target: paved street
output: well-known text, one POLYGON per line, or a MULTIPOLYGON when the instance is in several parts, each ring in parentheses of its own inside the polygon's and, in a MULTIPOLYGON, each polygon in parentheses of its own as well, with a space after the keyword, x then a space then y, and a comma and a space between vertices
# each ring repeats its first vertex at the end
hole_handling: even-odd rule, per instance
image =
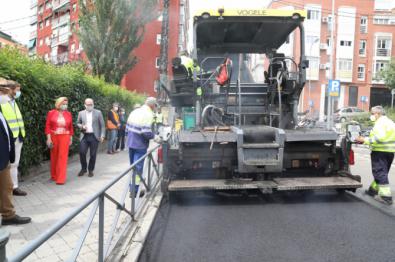
MULTIPOLYGON (((140 261, 240 261, 394 261, 395 253, 393 246, 395 239, 395 218, 387 215, 368 204, 348 194, 342 195, 332 192, 325 192, 312 195, 291 194, 264 196, 258 193, 247 196, 234 195, 230 196, 185 195, 183 199, 171 204, 166 202, 162 205, 141 256, 140 261)), ((366 187, 371 180, 369 150, 364 148, 356 148, 356 165, 353 169, 354 173, 361 175, 366 187)), ((395 185, 395 167, 390 174, 395 185)))
MULTIPOLYGON (((126 151, 114 155, 100 154, 99 153, 94 178, 85 177, 77 177, 80 167, 78 157, 73 160, 69 165, 68 172, 68 179, 65 185, 59 186, 49 180, 50 175, 46 172, 38 177, 28 179, 24 182, 20 186, 29 193, 27 197, 14 197, 16 209, 18 214, 32 216, 32 223, 27 225, 19 226, 9 226, 3 227, 11 233, 11 237, 10 241, 7 245, 7 254, 12 255, 25 244, 36 237, 50 226, 60 219, 72 209, 78 206, 86 199, 94 193, 115 176, 119 174, 128 167, 128 156, 126 151)), ((41 247, 25 261, 48 261, 52 262, 63 261, 69 257, 70 251, 75 245, 78 239, 82 228, 90 211, 90 207, 86 211, 78 216, 55 236, 41 247)), ((90 232, 87 237, 85 245, 81 251, 81 255, 78 261, 95 261, 97 257, 98 220, 96 219, 93 224, 90 232)), ((107 234, 112 223, 112 219, 115 213, 115 205, 106 200, 105 205, 106 210, 105 215, 105 234, 107 234)), ((109 192, 111 196, 118 200, 125 182, 124 179, 113 187, 109 192)), ((121 221, 125 218, 126 214, 122 214, 121 221)))

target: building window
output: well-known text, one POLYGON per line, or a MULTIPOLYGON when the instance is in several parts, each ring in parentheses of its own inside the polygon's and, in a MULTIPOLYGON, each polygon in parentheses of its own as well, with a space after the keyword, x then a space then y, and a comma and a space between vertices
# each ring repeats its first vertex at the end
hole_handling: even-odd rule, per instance
POLYGON ((381 80, 382 77, 380 73, 383 69, 385 69, 388 64, 388 62, 386 61, 376 61, 374 64, 374 72, 373 79, 376 80, 381 80))
POLYGON ((72 9, 73 7, 73 12, 76 12, 77 8, 77 4, 73 4, 72 9))
POLYGON ((360 40, 359 49, 359 55, 362 56, 366 56, 366 47, 367 41, 365 40, 360 40))
POLYGON ((340 46, 346 46, 350 47, 352 45, 352 41, 348 41, 342 40, 340 42, 340 46))
POLYGON ((307 10, 307 19, 310 20, 319 20, 320 18, 320 11, 318 10, 307 10))
POLYGON ((380 38, 381 37, 377 38, 376 51, 376 56, 379 56, 386 57, 390 56, 391 52, 390 51, 391 43, 391 39, 389 38, 384 38, 382 37, 380 38))
POLYGON ((373 20, 373 24, 387 25, 390 24, 390 20, 389 17, 374 17, 373 20))
POLYGON ((70 52, 73 53, 75 52, 75 43, 73 43, 72 45, 71 43, 70 52))
POLYGON ((160 58, 158 57, 156 57, 155 62, 155 67, 158 68, 160 67, 160 58))
POLYGON ((352 69, 352 60, 344 59, 340 59, 338 63, 338 67, 340 71, 351 71, 352 69))
POLYGON ((49 37, 45 37, 45 44, 49 46, 50 44, 50 38, 49 37))
POLYGON ((44 39, 40 39, 39 44, 39 46, 42 46, 44 41, 42 40, 44 39))
POLYGON ((45 20, 45 27, 49 26, 51 22, 51 17, 50 17, 46 19, 45 20))
POLYGON ((156 37, 156 44, 159 45, 161 44, 161 34, 157 34, 156 37))
POLYGON ((51 9, 52 7, 52 1, 50 0, 48 1, 46 1, 45 4, 45 9, 51 9))
POLYGON ((43 29, 43 22, 39 22, 39 28, 40 30, 43 29))
POLYGON ((38 14, 42 14, 44 10, 44 5, 40 5, 38 8, 38 14))
POLYGON ((358 67, 357 79, 360 81, 364 81, 365 79, 365 65, 363 64, 359 64, 358 67))
POLYGON ((44 60, 47 61, 49 61, 49 55, 47 52, 44 56, 44 60))
POLYGON ((367 27, 368 17, 366 16, 361 16, 360 23, 360 33, 365 33, 366 35, 367 31, 367 27))

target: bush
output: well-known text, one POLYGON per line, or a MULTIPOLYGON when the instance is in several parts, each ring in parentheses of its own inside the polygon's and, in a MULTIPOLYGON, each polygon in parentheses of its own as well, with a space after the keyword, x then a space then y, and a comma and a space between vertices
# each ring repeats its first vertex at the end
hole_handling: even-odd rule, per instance
MULTIPOLYGON (((89 97, 95 100, 95 107, 103 112, 104 118, 106 118, 107 111, 111 108, 111 104, 116 101, 120 103, 127 111, 131 110, 135 103, 141 103, 143 99, 141 95, 122 89, 118 86, 106 83, 103 80, 84 74, 82 66, 78 65, 67 65, 59 67, 53 65, 45 62, 41 59, 35 58, 30 58, 14 49, 4 48, 0 50, 0 77, 14 80, 20 83, 22 87, 22 95, 18 102, 23 115, 27 134, 22 153, 20 166, 22 173, 29 167, 40 164, 44 160, 48 159, 49 155, 45 143, 45 136, 44 132, 46 115, 48 111, 54 108, 55 99, 61 96, 66 96, 69 100, 69 110, 72 112, 74 123, 77 119, 78 111, 82 110, 84 100, 89 97)), ((77 149, 79 132, 76 128, 75 136, 71 152, 76 152, 77 149)))

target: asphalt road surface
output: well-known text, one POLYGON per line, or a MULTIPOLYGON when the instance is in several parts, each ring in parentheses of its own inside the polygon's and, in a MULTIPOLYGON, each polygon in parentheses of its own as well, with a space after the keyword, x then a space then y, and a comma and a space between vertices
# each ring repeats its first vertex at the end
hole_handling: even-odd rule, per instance
POLYGON ((395 219, 364 203, 347 194, 342 195, 332 192, 309 194, 263 195, 257 192, 249 195, 183 195, 181 200, 169 202, 163 201, 140 258, 141 262, 149 261, 172 262, 214 261, 218 262, 225 261, 347 261, 395 261, 395 219))

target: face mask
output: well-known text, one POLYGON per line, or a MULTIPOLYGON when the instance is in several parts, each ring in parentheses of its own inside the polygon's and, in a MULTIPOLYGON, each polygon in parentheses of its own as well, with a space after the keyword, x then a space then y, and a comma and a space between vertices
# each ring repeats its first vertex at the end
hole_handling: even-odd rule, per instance
POLYGON ((21 91, 17 91, 15 95, 15 99, 18 99, 21 95, 21 91))
POLYGON ((9 102, 10 100, 11 102, 11 98, 7 95, 0 95, 0 104, 5 104, 9 102))
POLYGON ((113 107, 114 111, 118 111, 118 107, 114 107, 114 109, 113 107))
POLYGON ((90 112, 91 111, 93 110, 94 106, 92 105, 85 105, 86 110, 90 112))
POLYGON ((376 121, 376 117, 373 115, 371 115, 370 118, 371 121, 375 122, 376 121))
POLYGON ((64 104, 60 106, 60 108, 62 111, 66 111, 68 107, 68 105, 66 104, 64 104))

